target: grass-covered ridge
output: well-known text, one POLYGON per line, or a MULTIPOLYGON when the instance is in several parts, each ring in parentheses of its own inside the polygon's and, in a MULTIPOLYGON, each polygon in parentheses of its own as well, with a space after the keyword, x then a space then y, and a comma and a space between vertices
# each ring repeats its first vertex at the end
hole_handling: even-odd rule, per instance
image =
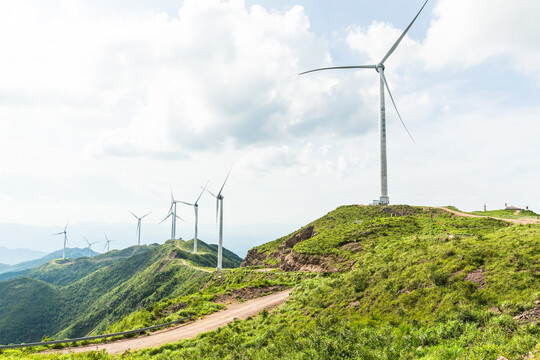
MULTIPOLYGON (((156 302, 196 292, 208 281, 208 274, 202 271, 185 265, 185 259, 198 266, 216 266, 216 250, 200 241, 203 250, 200 255, 195 255, 181 249, 181 244, 176 241, 169 241, 165 244, 158 246, 136 246, 120 251, 114 251, 91 258, 56 260, 33 270, 23 277, 0 282, 0 344, 39 341, 44 335, 59 339, 83 336, 94 333, 102 333, 113 323, 134 312, 156 302)), ((224 266, 234 267, 241 263, 236 255, 229 257, 226 252, 223 261, 224 266)))
MULTIPOLYGON (((452 237, 464 238, 491 233, 511 225, 506 222, 489 218, 463 218, 437 208, 402 206, 342 206, 302 228, 314 227, 313 237, 295 244, 293 250, 300 254, 321 256, 326 255, 332 255, 342 259, 361 260, 366 252, 378 251, 379 247, 400 240, 416 238, 434 239, 452 237)), ((279 266, 278 258, 283 255, 280 248, 292 234, 252 249, 252 251, 263 255, 266 259, 258 265, 279 266)))

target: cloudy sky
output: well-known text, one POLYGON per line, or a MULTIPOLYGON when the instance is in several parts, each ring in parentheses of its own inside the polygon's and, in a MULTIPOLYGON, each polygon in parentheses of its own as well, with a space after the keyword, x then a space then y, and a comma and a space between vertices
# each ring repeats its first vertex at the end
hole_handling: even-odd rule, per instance
MULTIPOLYGON (((170 223, 157 224, 168 212, 171 186, 177 199, 193 202, 207 179, 212 192, 220 187, 232 163, 232 171, 225 189, 225 246, 243 255, 248 248, 288 233, 343 204, 367 204, 379 197, 378 128, 378 77, 373 70, 319 72, 298 77, 299 72, 318 67, 377 63, 420 9, 423 0, 390 1, 344 0, 333 2, 322 0, 203 0, 49 0, 0 1, 0 246, 53 250, 60 248, 62 240, 49 235, 62 230, 69 218, 70 245, 84 247, 83 236, 101 241, 104 232, 112 233, 119 248, 133 244, 136 222, 127 210, 140 214, 153 211, 143 222, 143 242, 162 242, 170 236, 170 223)), ((386 75, 400 111, 416 142, 412 144, 392 108, 387 108, 388 134, 389 194, 392 204, 429 205, 453 205, 465 210, 501 208, 506 203, 540 211, 539 115, 540 111, 540 2, 525 0, 431 0, 409 33, 386 64, 386 75)), ((201 235, 206 242, 215 242, 215 200, 206 195, 200 202, 201 235)), ((178 225, 178 235, 186 239, 193 236, 193 209, 180 206, 179 213, 186 221, 178 225)))

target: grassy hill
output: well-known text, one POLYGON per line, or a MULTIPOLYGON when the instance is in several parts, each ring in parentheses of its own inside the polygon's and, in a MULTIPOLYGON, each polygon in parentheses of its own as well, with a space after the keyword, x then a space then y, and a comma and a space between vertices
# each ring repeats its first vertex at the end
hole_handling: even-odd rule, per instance
MULTIPOLYGON (((23 277, 0 282, 0 343, 9 343, 39 341, 43 335, 59 338, 76 337, 104 330, 112 323, 133 312, 150 304, 168 297, 195 292, 208 280, 208 274, 183 265, 182 259, 188 259, 199 266, 216 265, 216 253, 211 251, 212 247, 201 244, 207 250, 198 255, 191 254, 180 249, 174 240, 160 246, 137 246, 120 251, 114 251, 91 258, 55 260, 29 272, 23 277)), ((231 259, 224 253, 223 265, 231 267, 238 266, 240 262, 236 255, 231 259)))
MULTIPOLYGON (((509 359, 536 358, 534 353, 540 342, 540 224, 518 225, 495 219, 460 217, 435 208, 400 206, 342 206, 291 234, 253 249, 243 262, 246 267, 210 276, 202 290, 153 302, 110 326, 119 330, 190 314, 203 314, 219 309, 218 298, 240 296, 247 289, 267 289, 272 286, 293 287, 290 300, 280 308, 243 321, 236 321, 218 330, 157 348, 122 355, 123 359, 171 358, 194 359, 240 359, 244 358, 273 359, 496 359, 501 355, 509 359), (268 273, 253 271, 250 267, 273 267, 277 270, 268 273)), ((113 359, 110 355, 93 353, 71 357, 113 359)), ((2 354, 7 358, 16 358, 22 353, 15 351, 2 354)))

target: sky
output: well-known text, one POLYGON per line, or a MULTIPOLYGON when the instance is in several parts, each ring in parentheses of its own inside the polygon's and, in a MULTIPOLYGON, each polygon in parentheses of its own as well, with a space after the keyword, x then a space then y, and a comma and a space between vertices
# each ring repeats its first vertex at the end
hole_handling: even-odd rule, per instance
MULTIPOLYGON (((423 1, 307 0, 202 0, 116 0, 25 0, 0 2, 0 246, 51 251, 61 248, 63 239, 51 235, 67 226, 70 246, 85 247, 84 237, 100 242, 92 248, 101 251, 105 233, 114 241, 110 248, 122 248, 135 243, 136 220, 127 210, 140 216, 152 212, 143 221, 142 243, 161 243, 170 237, 170 222, 158 223, 167 215, 172 190, 176 199, 193 203, 207 180, 210 191, 218 191, 232 165, 230 176, 224 190, 224 246, 244 256, 249 248, 287 234, 342 205, 370 203, 379 197, 378 78, 373 70, 327 71, 298 76, 300 72, 320 67, 377 64, 423 5, 423 1)), ((450 204, 466 211, 502 208, 505 203, 540 211, 539 115, 540 111, 540 3, 527 0, 504 1, 500 0, 430 0, 409 33, 385 64, 385 73, 401 114, 416 142, 410 141, 387 97, 388 181, 390 204, 441 206, 450 204)), ((208 243, 216 243, 215 199, 205 193, 199 207, 200 237, 208 243)), ((193 208, 179 205, 178 237, 193 238, 193 208)))

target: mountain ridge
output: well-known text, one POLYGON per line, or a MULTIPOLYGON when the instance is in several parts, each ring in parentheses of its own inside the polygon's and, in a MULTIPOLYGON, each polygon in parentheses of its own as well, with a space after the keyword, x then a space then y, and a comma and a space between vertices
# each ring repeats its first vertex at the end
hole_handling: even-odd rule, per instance
MULTIPOLYGON (((0 282, 0 343, 39 341, 44 335, 62 338, 76 337, 105 330, 110 324, 137 309, 167 297, 197 291, 204 283, 209 275, 204 272, 182 265, 181 260, 186 259, 203 266, 216 264, 216 254, 212 251, 212 247, 200 242, 202 250, 200 255, 191 254, 177 247, 175 241, 168 241, 164 244, 155 246, 134 246, 120 251, 116 250, 90 258, 86 257, 76 259, 54 260, 28 272, 24 276, 0 282)), ((237 266, 241 263, 236 259, 229 259, 224 251, 224 266, 237 266)))

